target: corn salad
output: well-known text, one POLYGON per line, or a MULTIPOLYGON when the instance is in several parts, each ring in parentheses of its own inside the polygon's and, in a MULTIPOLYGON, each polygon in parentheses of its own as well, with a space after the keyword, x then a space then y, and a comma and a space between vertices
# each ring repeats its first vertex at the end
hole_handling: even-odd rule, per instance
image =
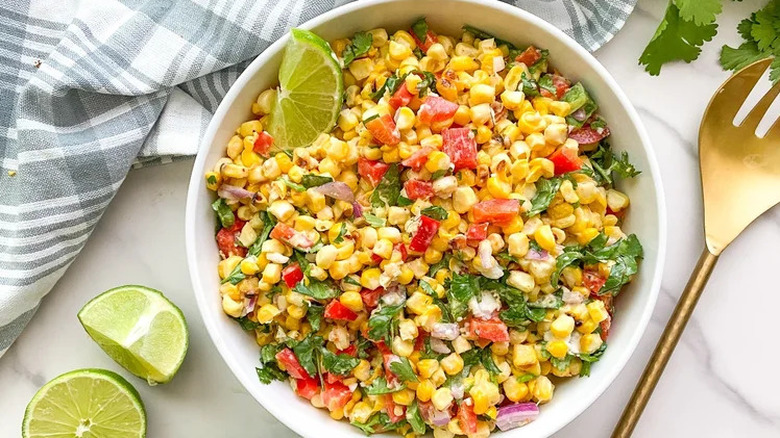
POLYGON ((626 235, 621 226, 630 198, 613 187, 614 179, 638 174, 625 155, 613 154, 606 140, 610 131, 584 87, 565 78, 549 64, 547 51, 532 47, 520 48, 467 25, 459 38, 436 34, 422 19, 406 31, 369 30, 330 44, 342 61, 349 51, 351 61, 344 67, 345 101, 336 126, 307 147, 272 154, 273 138, 264 130, 277 90, 262 91, 251 108, 256 117, 240 125, 226 147, 226 153, 205 176, 208 188, 218 193, 214 207, 221 225, 216 237, 222 259, 218 265, 223 310, 255 335, 261 350, 260 381, 287 380, 296 393, 337 420, 344 419, 368 433, 391 431, 410 437, 432 431, 435 437, 487 437, 494 429, 506 430, 531 422, 553 396, 556 383, 573 376, 586 376, 605 350, 613 312, 612 298, 633 278, 643 251, 635 235, 626 235))

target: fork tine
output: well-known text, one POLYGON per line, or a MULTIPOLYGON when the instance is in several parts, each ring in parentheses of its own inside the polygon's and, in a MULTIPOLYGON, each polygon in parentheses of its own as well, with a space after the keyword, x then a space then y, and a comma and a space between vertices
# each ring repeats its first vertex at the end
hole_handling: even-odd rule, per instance
POLYGON ((706 120, 711 112, 717 112, 716 116, 726 120, 718 120, 717 122, 722 123, 727 122, 732 123, 735 116, 744 102, 751 92, 755 85, 772 62, 772 59, 766 59, 754 63, 744 68, 731 77, 725 82, 721 86, 716 92, 707 108, 702 124, 706 120))
POLYGON ((744 120, 739 126, 749 128, 755 130, 771 105, 780 92, 780 82, 771 88, 760 100, 756 105, 749 113, 744 120))

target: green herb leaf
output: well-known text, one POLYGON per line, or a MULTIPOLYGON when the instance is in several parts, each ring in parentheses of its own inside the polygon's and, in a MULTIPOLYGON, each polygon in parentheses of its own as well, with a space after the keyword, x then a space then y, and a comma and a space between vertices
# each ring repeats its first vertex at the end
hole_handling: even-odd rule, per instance
POLYGON ((370 417, 367 423, 351 422, 352 425, 362 430, 367 435, 369 435, 390 430, 396 427, 390 420, 389 416, 384 412, 378 412, 370 417))
POLYGON ((539 298, 533 302, 528 302, 527 304, 529 308, 544 309, 556 309, 560 308, 563 304, 562 295, 562 291, 560 290, 553 293, 547 294, 539 298))
POLYGON ((368 224, 375 228, 384 227, 386 224, 386 220, 369 213, 364 213, 363 216, 368 224))
POLYGON ((252 331, 263 326, 263 325, 255 321, 250 320, 247 316, 245 316, 238 318, 233 318, 241 327, 244 331, 252 331))
POLYGON ((411 25, 411 29, 419 41, 425 42, 429 28, 427 23, 424 17, 421 17, 411 25))
POLYGON ((585 116, 580 118, 581 120, 576 119, 570 115, 566 117, 567 123, 574 126, 580 127, 594 114, 598 107, 587 92, 582 84, 578 82, 565 93, 561 100, 569 103, 571 107, 570 114, 578 110, 582 109, 585 116))
POLYGON ((219 221, 223 228, 229 228, 233 226, 235 221, 235 217, 233 212, 222 197, 212 203, 212 208, 216 213, 219 221))
POLYGON ((306 371, 312 377, 319 374, 317 355, 320 348, 324 344, 324 339, 320 336, 310 333, 301 341, 296 344, 292 349, 300 364, 306 371))
POLYGON ((323 185, 330 182, 333 182, 333 178, 323 175, 307 174, 302 176, 301 185, 307 189, 309 188, 316 187, 323 185))
MULTIPOLYGON (((614 175, 624 178, 631 178, 641 174, 629 160, 627 152, 623 152, 618 156, 612 152, 608 143, 602 142, 594 152, 588 157, 593 170, 592 177, 600 184, 612 185, 614 182, 614 175)), ((585 165, 583 169, 588 168, 585 165)))
POLYGON ((540 95, 537 82, 533 78, 528 76, 524 71, 521 75, 521 84, 523 93, 528 97, 535 97, 540 95))
POLYGON ((419 410, 416 398, 408 408, 406 412, 406 418, 411 427, 415 434, 422 436, 426 433, 427 429, 426 423, 423 420, 419 410))
POLYGON ((417 89, 418 93, 421 97, 425 95, 429 92, 436 92, 436 78, 434 74, 430 72, 426 71, 418 71, 415 73, 420 74, 421 72, 423 76, 422 81, 417 84, 417 89))
POLYGON ((389 167, 373 192, 370 198, 371 203, 374 208, 381 208, 386 206, 395 206, 401 191, 399 163, 392 163, 389 167))
POLYGON ((408 198, 407 198, 403 196, 399 196, 397 201, 397 205, 401 207, 409 206, 413 204, 414 202, 408 198))
POLYGON ((530 218, 541 213, 547 209, 561 186, 563 179, 559 178, 544 179, 544 178, 537 181, 536 185, 537 191, 534 197, 531 201, 532 207, 526 212, 526 216, 530 218))
POLYGON ((441 169, 436 171, 431 174, 431 180, 433 181, 439 179, 448 173, 449 169, 441 169))
POLYGON ((221 280, 221 284, 229 282, 234 285, 238 284, 240 282, 246 278, 246 275, 242 272, 240 267, 241 263, 239 262, 234 269, 230 272, 228 276, 221 280))
POLYGON ((280 178, 286 186, 298 192, 302 192, 306 191, 306 187, 300 184, 290 181, 288 177, 284 176, 280 178))
POLYGON ((525 383, 530 381, 536 378, 537 376, 533 374, 529 373, 526 373, 522 375, 517 377, 517 381, 520 383, 525 383))
POLYGON ((306 314, 307 320, 311 325, 313 333, 319 331, 321 324, 324 312, 324 307, 311 303, 310 303, 306 314))
POLYGON ((323 366, 329 373, 343 376, 347 375, 360 363, 360 359, 346 354, 336 354, 323 347, 321 350, 323 366))
POLYGON ((397 316, 403 308, 405 304, 401 304, 393 306, 385 306, 373 312, 368 321, 368 337, 374 341, 384 340, 389 343, 391 341, 394 328, 397 324, 397 316))
POLYGON ((360 287, 362 287, 361 283, 351 276, 346 276, 343 281, 348 284, 360 287))
POLYGON ((568 353, 564 358, 560 359, 553 357, 550 358, 550 362, 555 369, 559 371, 564 372, 570 367, 571 361, 574 356, 568 353))
POLYGON ((776 57, 770 66, 770 81, 775 84, 780 80, 780 61, 777 57, 780 52, 780 26, 776 23, 780 23, 780 3, 776 0, 772 0, 765 7, 752 14, 750 18, 745 19, 740 22, 737 28, 744 41, 739 47, 735 48, 723 45, 720 56, 720 63, 724 69, 737 71, 756 61, 771 57, 776 57))
POLYGON ((262 247, 263 243, 267 240, 272 230, 276 226, 276 221, 273 216, 266 211, 261 211, 259 214, 261 219, 263 222, 263 229, 258 237, 249 249, 247 255, 250 256, 258 256, 261 252, 262 247))
POLYGON ((448 302, 452 315, 456 318, 464 316, 467 312, 468 308, 468 302, 471 298, 476 296, 480 289, 478 277, 468 274, 453 273, 449 289, 447 292, 448 302))
POLYGON ((334 238, 333 243, 337 244, 342 243, 347 232, 346 222, 342 222, 341 227, 337 236, 334 238))
POLYGON ((326 300, 334 298, 340 295, 340 291, 332 284, 330 282, 311 279, 308 286, 305 285, 303 281, 298 282, 293 289, 294 291, 314 298, 318 300, 326 300))
MULTIPOLYGON (((700 0, 676 0, 669 2, 665 16, 655 33, 640 57, 639 61, 651 75, 658 75, 662 65, 670 61, 679 60, 690 62, 698 58, 703 44, 713 38, 717 32, 717 25, 711 21, 705 24, 687 20, 682 17, 680 7, 684 8, 686 16, 692 17, 696 16, 700 21, 707 16, 707 12, 696 13, 692 12, 693 5, 700 3, 700 0)), ((703 0, 703 4, 710 4, 712 0, 703 0)))
POLYGON ((679 8, 679 14, 682 19, 688 21, 692 21, 698 25, 704 25, 715 22, 717 16, 722 10, 721 0, 676 0, 675 2, 679 8))
POLYGON ((390 364, 390 370, 399 377, 402 381, 406 382, 408 381, 415 382, 419 381, 414 371, 408 358, 404 357, 400 357, 400 360, 394 361, 390 364))
POLYGON ((401 84, 403 84, 406 77, 406 75, 399 77, 394 75, 387 78, 381 87, 371 94, 370 96, 373 101, 377 101, 383 97, 387 92, 391 95, 395 93, 401 84))
POLYGON ((507 45, 509 49, 516 49, 515 45, 509 41, 498 38, 487 32, 473 26, 467 24, 462 27, 463 30, 471 33, 477 38, 483 40, 492 38, 496 42, 496 46, 507 45))
POLYGON ((353 37, 349 45, 344 50, 342 54, 343 64, 346 67, 355 59, 367 54, 371 47, 373 40, 373 38, 371 34, 367 32, 357 32, 353 37))
POLYGON ((287 374, 280 370, 277 366, 271 364, 261 367, 256 367, 256 373, 259 381, 264 384, 269 384, 273 381, 277 380, 282 381, 286 380, 287 374))
POLYGON ((448 212, 443 208, 439 206, 430 206, 421 210, 421 214, 429 217, 436 220, 441 221, 445 220, 448 216, 448 212))
POLYGON ((365 388, 367 395, 377 395, 388 394, 399 391, 405 389, 405 385, 401 385, 392 388, 388 386, 387 380, 381 376, 373 380, 371 384, 365 388))

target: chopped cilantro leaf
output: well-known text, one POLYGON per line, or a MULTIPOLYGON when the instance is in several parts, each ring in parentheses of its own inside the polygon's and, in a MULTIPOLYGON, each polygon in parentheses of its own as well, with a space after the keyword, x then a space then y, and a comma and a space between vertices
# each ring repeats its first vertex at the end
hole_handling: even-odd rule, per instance
POLYGON ((216 212, 218 220, 223 228, 229 228, 234 225, 235 217, 233 212, 227 204, 223 198, 218 198, 212 205, 212 209, 216 212))
POLYGON ((408 358, 404 357, 400 357, 400 360, 394 361, 390 364, 390 370, 399 377, 402 381, 406 381, 417 382, 418 379, 414 371, 408 358))
POLYGON ((357 32, 353 37, 351 42, 344 50, 342 54, 343 63, 346 68, 353 60, 367 54, 371 47, 373 40, 373 38, 371 34, 367 32, 357 32))

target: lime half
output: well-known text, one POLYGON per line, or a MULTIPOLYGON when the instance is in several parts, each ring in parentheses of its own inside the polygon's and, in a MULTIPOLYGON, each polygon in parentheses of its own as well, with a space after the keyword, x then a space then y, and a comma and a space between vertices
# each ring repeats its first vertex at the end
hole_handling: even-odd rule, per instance
POLYGON ((150 385, 169 382, 180 367, 188 348, 188 328, 182 312, 159 291, 142 286, 129 285, 115 288, 107 291, 87 303, 78 314, 78 318, 88 333, 110 357, 133 374, 146 380, 150 385))
POLYGON ((129 382, 114 372, 98 369, 82 369, 63 374, 43 386, 33 397, 26 409, 22 427, 22 438, 46 437, 51 438, 137 438, 146 436, 146 417, 144 407, 139 395, 129 382))
POLYGON ((326 41, 313 33, 302 29, 292 29, 279 72, 279 90, 270 115, 269 130, 274 139, 274 150, 288 150, 298 147, 310 145, 321 133, 330 131, 335 124, 342 104, 344 86, 341 68, 336 56, 326 41))

